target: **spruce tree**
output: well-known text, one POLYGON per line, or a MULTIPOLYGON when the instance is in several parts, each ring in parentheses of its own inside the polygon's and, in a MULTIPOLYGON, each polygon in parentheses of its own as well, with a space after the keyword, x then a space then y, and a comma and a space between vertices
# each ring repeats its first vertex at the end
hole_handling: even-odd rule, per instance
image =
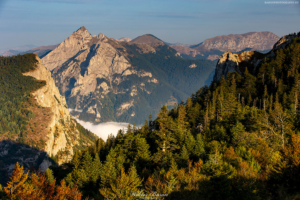
POLYGON ((196 137, 196 140, 194 154, 198 157, 204 158, 203 157, 205 153, 205 151, 204 146, 205 148, 204 142, 202 138, 202 137, 201 133, 198 133, 196 137))

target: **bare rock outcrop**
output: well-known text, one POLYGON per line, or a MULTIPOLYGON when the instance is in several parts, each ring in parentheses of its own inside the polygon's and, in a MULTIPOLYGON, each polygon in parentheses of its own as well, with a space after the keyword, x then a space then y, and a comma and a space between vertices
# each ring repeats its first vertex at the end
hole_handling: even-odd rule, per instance
POLYGON ((298 36, 295 34, 289 34, 291 35, 286 35, 281 38, 274 44, 273 49, 274 50, 278 50, 282 48, 285 48, 286 46, 287 45, 296 37, 298 36))
POLYGON ((232 72, 230 73, 236 72, 242 75, 243 75, 243 70, 245 69, 242 69, 241 65, 245 65, 253 67, 252 71, 255 71, 256 69, 262 61, 262 60, 263 59, 258 56, 259 52, 249 51, 245 51, 239 54, 233 53, 231 51, 227 51, 221 56, 219 58, 218 62, 216 66, 215 74, 213 79, 214 81, 218 81, 220 80, 222 75, 224 75, 226 79, 228 72, 232 72))
POLYGON ((47 136, 47 139, 44 151, 50 156, 58 156, 58 164, 69 161, 71 159, 74 152, 73 149, 76 144, 78 144, 78 140, 80 139, 80 135, 77 129, 73 129, 76 125, 74 119, 71 118, 66 102, 65 97, 60 95, 58 88, 57 88, 49 70, 47 70, 38 56, 36 56, 37 62, 35 70, 24 73, 23 75, 35 77, 38 80, 46 81, 46 85, 35 91, 32 94, 39 106, 47 108, 51 108, 51 114, 52 112, 50 123, 46 125, 50 130, 47 136))

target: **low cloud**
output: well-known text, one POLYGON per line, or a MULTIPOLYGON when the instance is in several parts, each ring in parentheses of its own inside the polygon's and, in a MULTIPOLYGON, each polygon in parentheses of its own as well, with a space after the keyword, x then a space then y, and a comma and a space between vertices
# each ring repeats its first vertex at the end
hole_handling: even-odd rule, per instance
POLYGON ((69 111, 71 115, 73 111, 74 112, 80 112, 80 113, 84 110, 80 109, 73 109, 69 108, 69 111))
POLYGON ((119 129, 123 130, 123 128, 126 132, 128 124, 129 123, 117 122, 108 122, 102 123, 95 125, 89 122, 85 122, 81 120, 77 119, 76 119, 78 123, 79 123, 85 128, 96 134, 97 136, 101 138, 105 141, 107 140, 108 135, 112 133, 115 137, 116 136, 119 129))

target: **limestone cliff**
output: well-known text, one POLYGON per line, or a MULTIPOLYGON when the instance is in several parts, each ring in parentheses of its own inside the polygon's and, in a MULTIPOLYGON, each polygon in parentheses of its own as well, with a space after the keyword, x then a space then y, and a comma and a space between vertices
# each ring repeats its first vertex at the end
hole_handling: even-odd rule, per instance
POLYGON ((1 119, 0 130, 0 183, 7 181, 8 176, 12 171, 16 162, 25 167, 26 171, 32 166, 36 169, 46 170, 49 166, 55 163, 60 164, 70 161, 75 151, 86 147, 94 143, 97 138, 94 134, 86 130, 77 123, 70 115, 66 102, 65 97, 60 95, 58 88, 57 88, 49 70, 47 70, 38 56, 33 54, 27 54, 25 55, 20 55, 8 58, 9 61, 7 66, 0 66, 0 72, 3 76, 0 82, 2 95, 1 101, 1 105, 7 105, 6 108, 1 107, 0 112, 1 119), (9 78, 9 74, 15 78, 9 78), (3 112, 7 108, 9 112, 3 112))
POLYGON ((229 51, 227 51, 221 56, 219 58, 218 62, 216 66, 215 74, 213 79, 214 81, 218 81, 220 80, 222 75, 224 75, 226 79, 228 71, 229 72, 236 72, 242 75, 245 69, 245 67, 251 67, 251 71, 255 72, 262 60, 262 54, 252 51, 245 51, 239 54, 233 53, 229 51))
POLYGON ((54 81, 51 75, 50 71, 45 68, 42 63, 38 56, 36 56, 37 61, 36 68, 34 71, 27 72, 22 75, 31 76, 38 80, 42 80, 46 81, 46 85, 34 92, 32 94, 39 105, 46 108, 51 108, 51 119, 48 125, 49 128, 48 139, 46 140, 45 151, 49 156, 56 156, 59 151, 66 152, 63 154, 58 154, 58 160, 59 164, 70 160, 73 154, 73 146, 77 144, 80 137, 78 130, 74 130, 70 134, 70 128, 75 126, 75 122, 71 117, 64 96, 61 96, 58 89, 55 85, 54 81))

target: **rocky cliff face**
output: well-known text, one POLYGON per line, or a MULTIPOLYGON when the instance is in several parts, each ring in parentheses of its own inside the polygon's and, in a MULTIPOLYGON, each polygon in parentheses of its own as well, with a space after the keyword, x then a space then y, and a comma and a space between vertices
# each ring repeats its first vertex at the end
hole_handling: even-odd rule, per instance
POLYGON ((222 75, 224 75, 226 79, 228 71, 229 72, 236 72, 242 75, 245 69, 245 67, 251 67, 251 71, 255 72, 257 68, 262 61, 262 54, 252 51, 245 51, 239 54, 233 53, 229 51, 227 51, 221 56, 219 58, 218 62, 216 66, 215 74, 213 79, 214 81, 218 81, 220 80, 222 75))
POLYGON ((66 102, 65 97, 60 95, 58 88, 56 87, 50 71, 45 68, 38 56, 36 56, 37 61, 38 60, 36 69, 33 71, 27 72, 22 75, 31 76, 39 80, 46 81, 46 85, 36 91, 32 93, 39 106, 51 109, 51 119, 47 125, 48 129, 49 127, 48 139, 46 140, 45 151, 49 156, 56 156, 60 151, 66 154, 58 154, 58 164, 68 161, 72 158, 74 145, 78 144, 78 141, 80 137, 78 130, 74 129, 71 134, 71 127, 75 127, 75 121, 71 118, 66 102))
POLYGON ((25 139, 22 143, 16 138, 6 136, 7 133, 1 134, 0 147, 0 179, 8 179, 4 174, 2 177, 1 173, 5 173, 11 174, 12 171, 16 162, 28 169, 33 166, 36 169, 46 170, 51 165, 55 163, 60 164, 70 161, 73 155, 75 150, 86 147, 94 143, 96 136, 89 137, 79 131, 75 120, 70 116, 65 97, 60 95, 58 88, 57 88, 49 70, 47 70, 38 56, 35 57, 37 61, 33 70, 23 73, 23 76, 29 76, 33 77, 39 81, 45 81, 46 84, 33 92, 31 92, 30 102, 25 102, 24 106, 31 110, 34 114, 34 117, 27 122, 27 130, 23 130, 18 134, 26 135, 25 139))
POLYGON ((291 35, 286 35, 281 38, 274 44, 273 49, 274 50, 278 50, 282 48, 286 48, 284 47, 289 44, 296 36, 297 38, 297 35, 295 34, 289 34, 291 35))
MULTIPOLYGON (((60 91, 66 98, 68 106, 74 110, 72 114, 82 120, 89 121, 96 123, 107 121, 121 121, 142 123, 147 118, 149 113, 145 116, 144 109, 152 107, 151 114, 156 114, 162 103, 167 103, 172 96, 171 90, 175 90, 168 84, 168 75, 164 75, 164 70, 170 70, 166 68, 155 69, 158 64, 172 61, 175 57, 176 52, 159 39, 149 34, 138 37, 129 42, 110 39, 101 33, 97 36, 93 36, 83 27, 72 34, 56 48, 44 57, 42 61, 46 68, 51 71, 56 84, 60 91), (160 93, 163 88, 170 91, 167 98, 154 101, 151 96, 155 93, 160 93), (152 65, 152 61, 160 58, 161 62, 155 62, 155 66, 152 65), (144 113, 141 118, 138 114, 142 109, 144 113), (151 61, 149 60, 150 57, 156 57, 151 61)), ((193 64, 189 61, 185 59, 186 64, 180 68, 183 70, 193 64)), ((182 98, 183 92, 176 91, 178 100, 182 98)), ((196 64, 200 68, 192 68, 196 71, 201 69, 201 64, 196 64)))
POLYGON ((264 31, 266 32, 251 32, 243 34, 238 34, 224 35, 210 38, 201 43, 197 45, 193 45, 188 47, 180 45, 173 45, 171 46, 184 56, 199 58, 204 58, 212 60, 216 59, 225 52, 228 51, 235 52, 239 52, 245 50, 245 49, 253 51, 266 51, 272 49, 273 45, 279 40, 278 36, 270 32, 264 31))

